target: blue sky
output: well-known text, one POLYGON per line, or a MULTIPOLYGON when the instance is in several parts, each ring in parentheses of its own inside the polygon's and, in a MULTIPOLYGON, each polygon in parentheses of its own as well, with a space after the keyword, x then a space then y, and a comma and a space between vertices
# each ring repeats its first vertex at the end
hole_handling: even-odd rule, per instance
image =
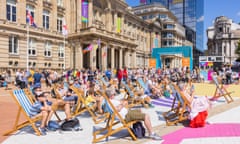
MULTIPOLYGON (((213 23, 212 23, 217 16, 222 16, 220 15, 226 16, 234 21, 234 22, 239 23, 240 21, 240 0, 204 0, 204 29, 205 33, 207 28, 208 27, 213 25, 213 23)), ((127 3, 131 6, 133 6, 138 5, 140 0, 126 0, 127 3)), ((205 40, 204 44, 204 48, 206 48, 206 42, 207 38, 206 37, 206 33, 204 35, 204 40, 205 40)))

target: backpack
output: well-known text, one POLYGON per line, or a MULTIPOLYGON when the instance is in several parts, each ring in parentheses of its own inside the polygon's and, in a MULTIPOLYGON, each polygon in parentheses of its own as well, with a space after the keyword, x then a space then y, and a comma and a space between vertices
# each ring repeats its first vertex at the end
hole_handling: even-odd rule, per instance
POLYGON ((143 123, 139 121, 139 122, 134 123, 131 130, 132 130, 132 131, 137 138, 144 138, 145 136, 145 129, 142 124, 143 123))
POLYGON ((80 127, 80 123, 78 119, 76 118, 69 120, 62 123, 60 127, 61 130, 66 131, 78 131, 83 129, 80 127))
POLYGON ((55 131, 59 129, 60 127, 60 125, 55 121, 50 120, 48 123, 48 129, 52 131, 55 131))

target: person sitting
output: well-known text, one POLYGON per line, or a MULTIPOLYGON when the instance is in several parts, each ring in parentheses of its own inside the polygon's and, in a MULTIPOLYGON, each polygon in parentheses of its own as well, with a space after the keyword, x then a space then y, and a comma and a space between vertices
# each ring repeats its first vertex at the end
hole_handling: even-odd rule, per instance
POLYGON ((186 88, 185 84, 180 82, 178 85, 180 90, 186 98, 188 102, 190 105, 189 110, 190 108, 190 116, 189 114, 190 122, 190 127, 194 128, 198 127, 202 127, 205 126, 205 121, 207 118, 208 114, 208 110, 211 106, 210 102, 209 102, 208 98, 203 96, 201 97, 194 98, 194 95, 190 95, 194 93, 189 93, 187 88, 186 90, 186 88))
POLYGON ((36 102, 35 100, 35 102, 30 109, 30 113, 31 117, 38 116, 38 115, 42 115, 42 120, 40 125, 39 130, 42 135, 46 135, 46 127, 48 126, 48 122, 49 122, 54 112, 51 107, 52 103, 47 100, 47 93, 45 92, 41 92, 43 93, 35 93, 36 102))
POLYGON ((160 136, 153 132, 152 123, 151 125, 150 116, 148 114, 142 113, 140 109, 138 109, 132 110, 127 108, 127 103, 126 101, 122 101, 120 100, 114 99, 115 95, 116 94, 114 89, 108 88, 105 93, 106 93, 106 95, 110 100, 119 113, 125 120, 127 122, 133 121, 135 120, 144 121, 144 124, 148 131, 149 135, 149 137, 155 140, 162 140, 162 138, 160 136))

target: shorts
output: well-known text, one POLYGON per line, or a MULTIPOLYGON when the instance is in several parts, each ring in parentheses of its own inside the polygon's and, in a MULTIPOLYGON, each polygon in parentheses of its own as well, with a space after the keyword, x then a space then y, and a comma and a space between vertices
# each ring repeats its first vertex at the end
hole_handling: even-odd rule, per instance
POLYGON ((136 120, 143 121, 145 120, 145 114, 141 112, 142 111, 138 109, 136 110, 129 110, 126 116, 125 117, 125 121, 128 122, 136 120))

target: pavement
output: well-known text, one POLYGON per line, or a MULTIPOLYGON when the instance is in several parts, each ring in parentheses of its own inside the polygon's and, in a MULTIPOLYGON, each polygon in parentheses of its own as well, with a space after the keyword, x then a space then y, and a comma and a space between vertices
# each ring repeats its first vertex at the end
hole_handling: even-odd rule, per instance
MULTIPOLYGON (((207 120, 208 124, 204 127, 195 129, 182 126, 183 125, 171 126, 166 126, 163 118, 161 114, 170 108, 171 99, 162 99, 154 100, 155 108, 142 108, 142 111, 150 115, 154 131, 164 138, 163 144, 204 144, 208 143, 215 144, 236 144, 240 143, 240 132, 235 128, 240 128, 240 117, 239 113, 240 109, 240 102, 239 95, 240 97, 239 85, 230 85, 228 89, 235 92, 233 94, 234 102, 227 104, 223 98, 221 98, 215 102, 213 102, 213 106, 209 111, 209 116, 207 120), (211 133, 215 133, 215 135, 211 135, 211 133), (205 133, 209 131, 210 133, 205 133)), ((9 90, 0 89, 0 114, 2 118, 0 122, 0 131, 1 135, 0 139, 0 143, 5 144, 44 144, 53 143, 70 144, 80 144, 78 143, 88 144, 92 143, 92 134, 95 128, 104 127, 104 123, 95 124, 88 113, 81 114, 78 118, 84 131, 64 132, 57 131, 55 132, 48 132, 46 136, 36 136, 31 128, 27 127, 9 136, 2 136, 2 134, 13 126, 17 113, 17 106, 9 94, 9 90)), ((136 140, 138 141, 132 141, 127 132, 124 130, 110 137, 108 142, 103 141, 99 143, 104 143, 139 144, 158 144, 162 142, 152 140, 147 138, 136 140)), ((208 84, 195 84, 196 90, 196 95, 201 96, 207 96, 211 97, 214 93, 215 87, 213 84, 208 84)), ((66 118, 63 112, 59 111, 58 113, 61 118, 66 118)), ((21 116, 22 121, 25 118, 21 116)), ((54 116, 53 119, 57 119, 54 116)))

